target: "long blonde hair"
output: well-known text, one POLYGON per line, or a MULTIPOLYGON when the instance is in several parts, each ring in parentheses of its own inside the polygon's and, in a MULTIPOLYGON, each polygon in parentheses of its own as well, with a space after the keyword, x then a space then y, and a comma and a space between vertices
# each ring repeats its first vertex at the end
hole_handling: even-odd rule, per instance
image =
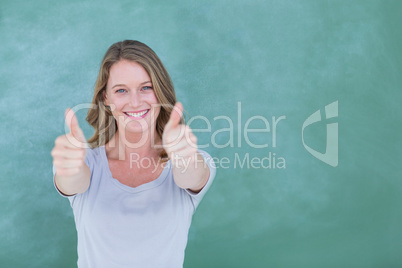
MULTIPOLYGON (((107 83, 112 65, 123 59, 133 61, 141 65, 146 70, 150 77, 156 97, 161 107, 160 112, 156 121, 156 132, 161 139, 164 128, 169 119, 171 111, 176 102, 175 90, 173 84, 169 75, 156 53, 148 46, 138 41, 126 40, 114 44, 108 49, 102 61, 98 77, 95 85, 94 94, 92 102, 92 107, 89 111, 86 118, 87 122, 95 129, 95 133, 88 141, 89 145, 94 148, 104 145, 113 137, 117 130, 117 123, 111 112, 110 107, 106 106, 104 102, 104 95, 106 92, 107 83)), ((163 149, 159 156, 166 158, 166 153, 163 149)))

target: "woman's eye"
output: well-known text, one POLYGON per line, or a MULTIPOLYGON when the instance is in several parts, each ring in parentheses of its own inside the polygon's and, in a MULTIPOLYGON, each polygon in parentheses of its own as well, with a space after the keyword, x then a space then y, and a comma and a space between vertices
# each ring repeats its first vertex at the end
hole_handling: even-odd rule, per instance
POLYGON ((115 91, 117 92, 115 93, 121 93, 125 92, 125 89, 119 89, 115 91))
POLYGON ((146 86, 141 89, 143 90, 149 90, 154 89, 150 86, 146 86))

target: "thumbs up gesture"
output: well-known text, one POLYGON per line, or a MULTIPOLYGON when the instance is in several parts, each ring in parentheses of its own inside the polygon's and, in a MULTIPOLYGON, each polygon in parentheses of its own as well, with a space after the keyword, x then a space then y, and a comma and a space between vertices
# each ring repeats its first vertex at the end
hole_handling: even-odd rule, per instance
POLYGON ((53 160, 53 165, 55 166, 56 170, 58 176, 67 177, 73 176, 78 174, 85 163, 86 149, 86 141, 83 132, 79 126, 78 121, 74 113, 70 108, 65 111, 65 121, 70 130, 70 133, 57 137, 55 141, 55 145, 51 153, 53 160))
POLYGON ((197 143, 197 138, 192 132, 191 127, 179 123, 183 114, 183 105, 179 102, 177 102, 172 111, 168 122, 165 127, 162 139, 163 145, 164 148, 170 158, 172 162, 177 162, 177 160, 184 159, 190 157, 195 157, 198 148, 197 143))

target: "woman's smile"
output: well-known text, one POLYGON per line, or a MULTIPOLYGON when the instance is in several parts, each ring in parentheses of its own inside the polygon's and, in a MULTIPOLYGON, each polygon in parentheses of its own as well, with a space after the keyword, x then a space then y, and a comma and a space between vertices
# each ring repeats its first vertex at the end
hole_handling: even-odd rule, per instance
POLYGON ((147 115, 150 110, 151 109, 145 109, 145 110, 130 112, 123 112, 126 116, 134 120, 138 120, 143 118, 147 115))

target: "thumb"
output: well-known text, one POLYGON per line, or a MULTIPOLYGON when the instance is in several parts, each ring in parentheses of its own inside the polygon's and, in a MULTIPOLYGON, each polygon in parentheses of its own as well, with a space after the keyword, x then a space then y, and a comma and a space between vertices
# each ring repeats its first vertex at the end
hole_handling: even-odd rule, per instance
POLYGON ((165 127, 165 129, 168 129, 177 127, 179 124, 183 114, 183 105, 179 102, 177 102, 173 108, 172 112, 171 112, 169 120, 165 127))
POLYGON ((84 135, 83 132, 79 126, 79 124, 75 114, 74 111, 69 108, 65 110, 65 121, 70 130, 70 133, 77 139, 81 142, 85 142, 85 140, 86 140, 84 135))

